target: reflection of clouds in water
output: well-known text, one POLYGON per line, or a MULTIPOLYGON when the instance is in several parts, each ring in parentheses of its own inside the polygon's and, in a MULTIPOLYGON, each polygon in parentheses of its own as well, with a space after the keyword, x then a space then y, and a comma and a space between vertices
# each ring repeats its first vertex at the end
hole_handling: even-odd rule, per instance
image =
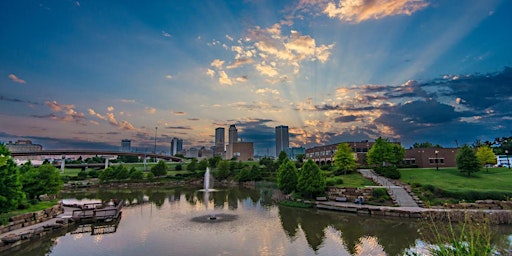
POLYGON ((344 243, 344 241, 342 237, 342 232, 331 226, 328 226, 325 230, 325 239, 322 247, 320 250, 320 254, 331 255, 351 255, 349 251, 344 243), (332 251, 332 248, 336 249, 334 250, 336 251, 332 251), (327 250, 328 251, 323 251, 323 250, 327 250))
POLYGON ((406 255, 431 255, 431 249, 435 248, 434 247, 434 246, 421 240, 417 239, 415 242, 414 246, 405 250, 404 253, 406 255))
POLYGON ((100 244, 103 239, 103 235, 97 235, 95 236, 94 237, 94 243, 98 244, 99 242, 100 244))
POLYGON ((82 238, 83 238, 83 234, 81 232, 80 234, 76 234, 73 236, 73 240, 78 240, 82 238))
POLYGON ((366 237, 362 237, 358 240, 360 241, 355 247, 355 251, 356 251, 355 255, 368 255, 381 256, 385 256, 386 254, 384 251, 383 247, 378 243, 378 239, 376 237, 368 236, 364 236, 366 237))

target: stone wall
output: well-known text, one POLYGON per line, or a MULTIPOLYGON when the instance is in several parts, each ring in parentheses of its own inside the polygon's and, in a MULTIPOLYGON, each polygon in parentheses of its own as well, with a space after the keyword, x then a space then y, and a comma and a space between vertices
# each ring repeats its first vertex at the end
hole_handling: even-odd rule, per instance
POLYGON ((374 188, 353 188, 347 187, 345 188, 329 187, 326 192, 328 200, 331 201, 340 201, 340 198, 345 198, 347 202, 354 202, 357 198, 362 197, 363 197, 364 201, 370 201, 368 200, 372 197, 373 189, 374 188))
POLYGON ((11 217, 7 225, 0 226, 0 234, 26 227, 39 223, 49 220, 55 217, 63 212, 63 208, 61 204, 58 204, 54 206, 40 211, 28 213, 11 217))

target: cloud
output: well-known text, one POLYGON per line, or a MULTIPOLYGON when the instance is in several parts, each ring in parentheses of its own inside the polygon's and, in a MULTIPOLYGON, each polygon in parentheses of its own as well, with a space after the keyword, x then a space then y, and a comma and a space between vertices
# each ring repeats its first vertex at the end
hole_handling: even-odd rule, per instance
POLYGON ((253 62, 254 61, 250 58, 244 57, 242 58, 236 59, 234 63, 233 64, 226 67, 228 69, 238 68, 238 67, 243 65, 245 64, 249 64, 253 62))
POLYGON ((229 86, 233 85, 233 83, 231 79, 229 77, 225 71, 222 70, 218 72, 219 74, 219 78, 218 80, 220 84, 227 85, 231 85, 229 86))
POLYGON ((58 113, 62 113, 64 115, 60 116, 53 114, 53 116, 48 116, 52 119, 57 119, 61 121, 70 122, 75 122, 79 123, 84 124, 83 121, 85 121, 85 116, 83 113, 77 112, 75 110, 75 106, 72 104, 60 104, 56 101, 46 101, 45 104, 48 107, 53 111, 58 113))
POLYGON ((210 65, 218 69, 222 69, 222 67, 225 61, 223 61, 219 59, 216 59, 212 61, 210 65))
POLYGON ((164 77, 168 80, 170 80, 174 77, 171 75, 167 75, 164 77))
POLYGON ((156 112, 156 108, 152 107, 147 107, 146 106, 145 111, 150 114, 155 114, 156 112))
POLYGON ((172 35, 167 32, 163 31, 161 32, 162 36, 169 38, 172 37, 170 36, 172 35))
POLYGON ((186 115, 188 113, 181 111, 172 111, 171 109, 171 112, 173 115, 182 116, 186 115))
POLYGON ((26 81, 20 78, 13 74, 9 74, 8 77, 10 79, 14 82, 24 84, 26 83, 26 81))
POLYGON ((107 111, 112 112, 114 111, 114 107, 112 106, 108 106, 107 109, 107 111))
POLYGON ((337 3, 333 2, 328 3, 323 11, 324 14, 331 18, 336 18, 342 21, 354 23, 359 23, 367 20, 376 19, 381 19, 389 16, 402 15, 411 15, 416 12, 429 6, 429 3, 423 0, 395 0, 391 1, 385 0, 339 0, 337 3))
POLYGON ((165 129, 178 130, 194 130, 190 127, 186 126, 169 126, 164 128, 167 128, 165 129))
POLYGON ((280 94, 278 90, 274 89, 266 88, 260 88, 255 91, 256 94, 269 94, 278 95, 280 94))
POLYGON ((357 116, 353 115, 349 115, 347 116, 340 116, 335 118, 334 121, 338 123, 352 122, 357 120, 357 116))

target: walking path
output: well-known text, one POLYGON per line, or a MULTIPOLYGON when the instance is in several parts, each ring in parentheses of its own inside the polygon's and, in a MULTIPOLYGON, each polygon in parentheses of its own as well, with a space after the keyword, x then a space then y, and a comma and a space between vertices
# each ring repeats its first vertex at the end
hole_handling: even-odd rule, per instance
POLYGON ((358 170, 363 176, 372 180, 376 183, 386 188, 390 194, 392 198, 394 198, 400 207, 419 207, 415 200, 413 198, 403 187, 394 185, 390 180, 382 176, 375 174, 372 170, 368 169, 360 169, 358 170))

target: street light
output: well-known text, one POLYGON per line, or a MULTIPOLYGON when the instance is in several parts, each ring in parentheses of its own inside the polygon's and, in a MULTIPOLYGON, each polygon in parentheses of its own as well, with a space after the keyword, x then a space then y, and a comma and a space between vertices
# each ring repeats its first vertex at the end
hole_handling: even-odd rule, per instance
POLYGON ((508 154, 508 150, 505 150, 505 152, 507 159, 508 167, 510 170, 510 162, 508 154))
POLYGON ((154 144, 154 149, 153 153, 156 154, 156 142, 157 138, 156 140, 157 136, 157 127, 155 127, 155 131, 154 144))
POLYGON ((440 170, 439 169, 439 164, 437 163, 439 163, 438 159, 438 155, 439 151, 437 150, 435 150, 435 154, 436 158, 435 156, 436 167, 436 171, 440 170))

